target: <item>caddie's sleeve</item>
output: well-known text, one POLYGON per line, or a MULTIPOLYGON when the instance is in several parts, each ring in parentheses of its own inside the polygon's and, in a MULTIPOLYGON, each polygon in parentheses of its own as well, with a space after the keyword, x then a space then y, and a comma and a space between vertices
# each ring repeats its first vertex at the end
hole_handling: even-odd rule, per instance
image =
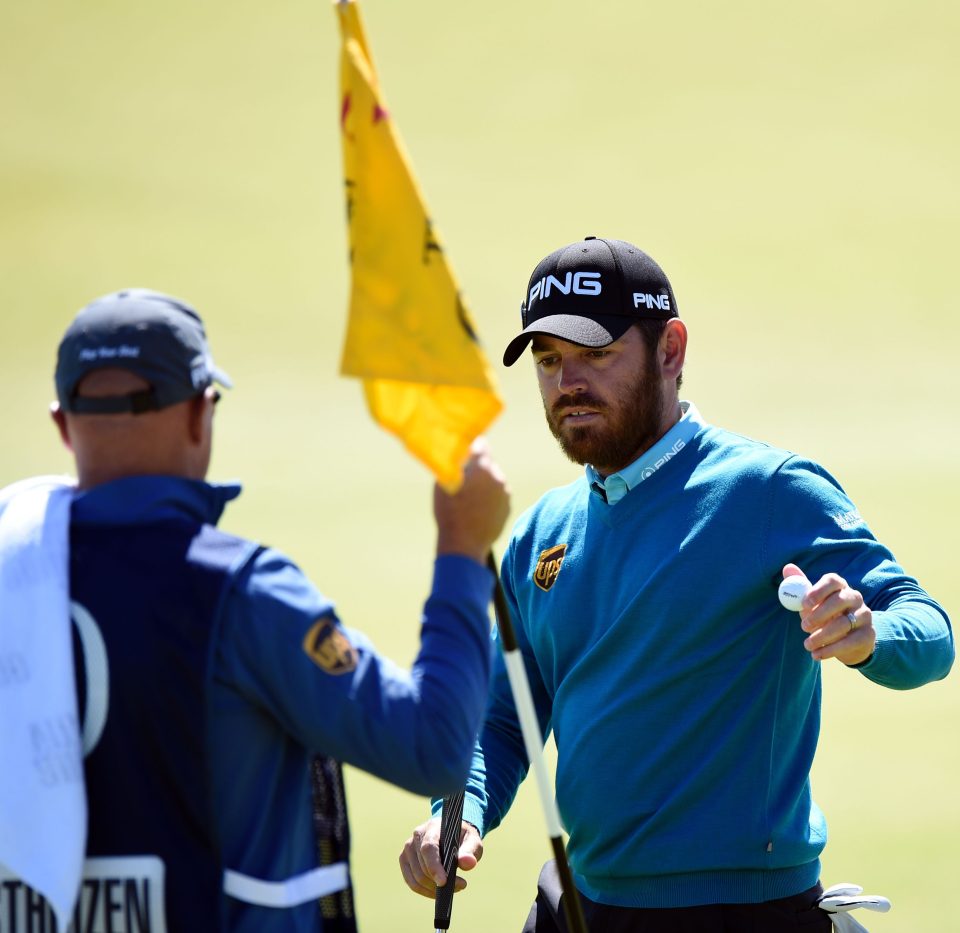
MULTIPOLYGON (((499 630, 495 629, 493 639, 496 650, 493 662, 487 710, 474 752, 466 787, 462 818, 476 826, 482 835, 495 828, 507 813, 529 768, 529 762, 503 656, 499 630)), ((533 657, 514 593, 513 548, 509 545, 502 560, 501 581, 527 675, 541 734, 545 740, 551 731, 551 701, 533 657)), ((433 815, 439 815, 441 800, 433 800, 433 815)))
POLYGON ((892 689, 911 689, 947 676, 955 656, 953 632, 946 612, 898 563, 889 549, 876 539, 861 514, 835 479, 818 464, 793 456, 782 465, 774 482, 772 517, 768 532, 770 571, 788 562, 797 563, 812 582, 829 572, 837 573, 862 594, 866 605, 871 609, 877 640, 873 656, 856 668, 870 680, 892 689))
POLYGON ((336 758, 418 794, 446 793, 463 785, 485 704, 490 667, 489 613, 493 576, 488 569, 468 558, 449 554, 436 558, 431 592, 423 607, 420 650, 410 671, 380 655, 366 636, 341 624, 331 604, 290 560, 274 550, 263 551, 245 582, 232 593, 224 610, 216 676, 261 708, 301 745, 336 758))

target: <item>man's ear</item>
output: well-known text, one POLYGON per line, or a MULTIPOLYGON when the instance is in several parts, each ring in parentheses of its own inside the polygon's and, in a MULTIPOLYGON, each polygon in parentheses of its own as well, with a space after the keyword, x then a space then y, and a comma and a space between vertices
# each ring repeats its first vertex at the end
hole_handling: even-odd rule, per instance
POLYGON ((69 429, 67 419, 58 402, 51 402, 49 410, 51 417, 55 424, 59 432, 61 440, 65 447, 72 452, 73 448, 69 433, 69 429))
POLYGON ((677 318, 668 320, 660 339, 659 350, 661 357, 661 369, 663 377, 672 381, 678 377, 683 368, 687 343, 687 330, 685 324, 677 318))
POLYGON ((207 401, 205 395, 202 393, 189 401, 187 414, 188 420, 188 431, 191 442, 196 445, 201 443, 204 437, 207 401))

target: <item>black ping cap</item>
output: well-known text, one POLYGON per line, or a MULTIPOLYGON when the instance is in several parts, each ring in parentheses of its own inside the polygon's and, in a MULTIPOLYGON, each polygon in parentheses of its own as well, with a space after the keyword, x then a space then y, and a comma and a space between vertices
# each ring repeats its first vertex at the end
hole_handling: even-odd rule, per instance
POLYGON ((508 345, 503 356, 504 365, 512 366, 535 334, 548 334, 586 347, 602 347, 620 338, 635 321, 646 319, 664 320, 678 316, 672 288, 663 270, 649 255, 626 241, 589 237, 561 248, 541 260, 531 276, 521 309, 522 331, 508 345))
POLYGON ((128 289, 100 297, 79 311, 67 330, 59 346, 55 380, 59 404, 63 411, 82 414, 136 413, 164 408, 196 396, 214 381, 226 387, 233 386, 228 376, 214 365, 201 318, 191 306, 177 298, 145 289, 128 289), (149 390, 117 397, 93 398, 77 396, 77 386, 88 373, 101 368, 120 368, 137 374, 149 384, 149 390))

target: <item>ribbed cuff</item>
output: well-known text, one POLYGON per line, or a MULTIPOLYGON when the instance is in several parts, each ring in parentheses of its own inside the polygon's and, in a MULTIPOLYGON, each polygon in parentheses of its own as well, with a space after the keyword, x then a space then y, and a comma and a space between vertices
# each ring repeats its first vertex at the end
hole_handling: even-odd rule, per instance
MULTIPOLYGON (((468 794, 464 796, 462 820, 467 822, 475 826, 482 837, 484 833, 483 818, 484 816, 482 808, 479 802, 468 794)), ((434 817, 440 817, 442 809, 442 798, 436 798, 431 801, 431 815, 434 817)))

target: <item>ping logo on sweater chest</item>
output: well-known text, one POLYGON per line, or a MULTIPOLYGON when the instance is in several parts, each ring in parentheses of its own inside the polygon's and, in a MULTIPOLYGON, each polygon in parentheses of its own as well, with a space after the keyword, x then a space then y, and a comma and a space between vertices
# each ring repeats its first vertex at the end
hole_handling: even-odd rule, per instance
POLYGON ((551 588, 560 572, 566 550, 568 544, 560 544, 547 549, 541 552, 534 573, 534 582, 540 589, 547 591, 551 588))

